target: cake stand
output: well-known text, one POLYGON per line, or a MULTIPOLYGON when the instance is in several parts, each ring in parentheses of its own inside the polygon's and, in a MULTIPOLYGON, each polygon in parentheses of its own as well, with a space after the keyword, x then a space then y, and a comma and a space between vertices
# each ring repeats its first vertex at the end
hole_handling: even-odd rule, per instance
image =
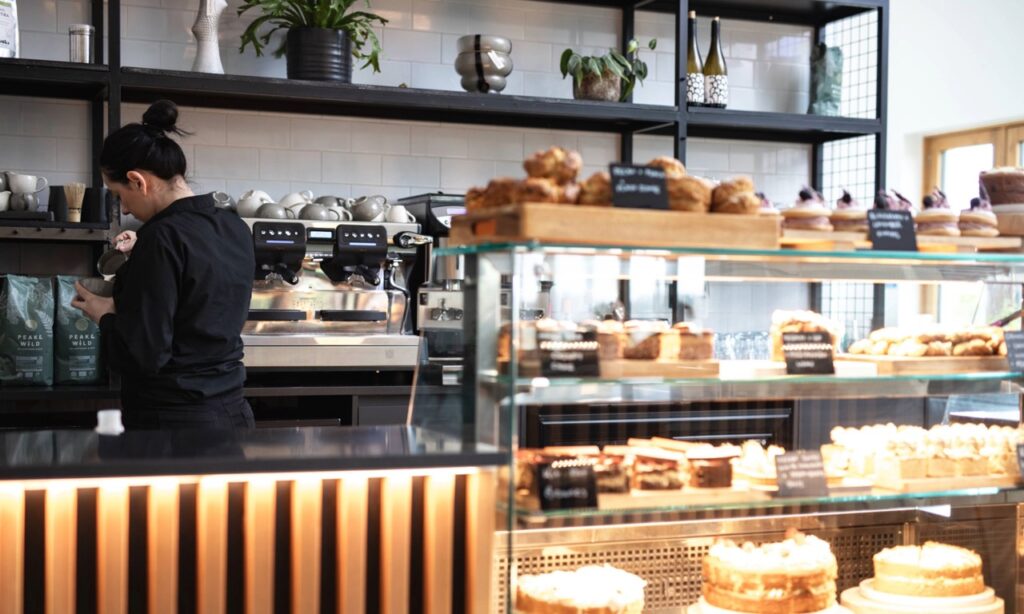
MULTIPOLYGON (((744 614, 735 611, 722 609, 711 605, 702 597, 698 602, 688 607, 687 614, 744 614)), ((851 614, 850 610, 840 605, 835 605, 827 609, 809 614, 851 614)))
POLYGON ((841 603, 855 614, 920 614, 924 612, 931 614, 1005 614, 1004 601, 996 596, 993 589, 986 587, 984 592, 974 595, 947 597, 924 597, 890 594, 873 589, 873 579, 866 579, 857 587, 848 589, 842 593, 841 603))

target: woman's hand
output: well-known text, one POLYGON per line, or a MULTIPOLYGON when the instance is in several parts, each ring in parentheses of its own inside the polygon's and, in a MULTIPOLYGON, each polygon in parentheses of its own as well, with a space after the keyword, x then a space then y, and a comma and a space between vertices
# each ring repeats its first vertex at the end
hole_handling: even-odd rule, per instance
POLYGON ((130 253, 135 245, 137 238, 136 232, 130 230, 126 230, 117 235, 112 241, 112 243, 117 250, 123 253, 130 253))
POLYGON ((71 305, 79 309, 94 322, 98 324, 101 318, 107 314, 116 313, 115 306, 113 298, 99 296, 87 290, 80 283, 76 282, 76 286, 77 296, 72 300, 71 305))

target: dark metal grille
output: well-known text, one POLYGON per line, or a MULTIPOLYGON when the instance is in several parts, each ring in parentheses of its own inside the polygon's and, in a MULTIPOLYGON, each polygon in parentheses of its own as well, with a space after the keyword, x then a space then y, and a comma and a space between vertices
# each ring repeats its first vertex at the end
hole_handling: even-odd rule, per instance
POLYGON ((843 335, 840 346, 844 351, 853 342, 866 337, 871 329, 874 305, 874 286, 870 284, 845 282, 826 282, 821 285, 821 313, 843 328, 843 335))
POLYGON ((878 11, 868 11, 855 16, 830 23, 824 28, 824 39, 827 45, 840 47, 843 52, 843 94, 839 113, 844 116, 863 118, 876 118, 878 113, 877 102, 878 30, 878 11))

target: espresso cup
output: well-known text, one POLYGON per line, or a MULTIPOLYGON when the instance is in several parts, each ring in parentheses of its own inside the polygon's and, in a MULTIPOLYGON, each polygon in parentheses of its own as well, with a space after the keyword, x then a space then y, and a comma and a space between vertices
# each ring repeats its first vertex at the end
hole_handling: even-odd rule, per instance
POLYGON ((327 207, 335 208, 344 206, 344 199, 339 197, 328 195, 324 195, 315 199, 314 204, 318 204, 327 207))
POLYGON ((308 191, 290 193, 281 198, 277 203, 284 207, 291 208, 297 205, 301 205, 303 206, 312 202, 312 192, 308 191))
POLYGON ((7 185, 10 191, 17 194, 35 194, 47 188, 49 184, 46 178, 11 172, 6 172, 7 185))
POLYGON ((236 207, 236 201, 231 195, 224 192, 217 191, 211 194, 217 208, 226 209, 226 210, 235 211, 236 207))
POLYGON ((11 192, 7 191, 2 191, 0 194, 0 212, 7 211, 10 205, 11 192))
POLYGON ((386 222, 393 223, 413 224, 416 223, 416 219, 414 215, 406 209, 404 205, 394 204, 396 205, 390 205, 385 212, 384 218, 386 222))
POLYGON ((298 217, 299 219, 317 221, 349 221, 351 218, 347 211, 343 209, 335 207, 327 207, 314 203, 307 205, 300 210, 298 217))
POLYGON ((257 212, 262 205, 273 202, 272 198, 265 192, 256 190, 249 190, 243 194, 236 204, 236 212, 242 217, 252 218, 257 216, 257 212))
POLYGON ((386 197, 379 195, 361 197, 355 201, 350 210, 352 214, 353 220, 358 221, 378 222, 383 221, 388 205, 386 197))
POLYGON ((295 212, 287 208, 275 203, 265 203, 256 211, 256 217, 267 219, 295 219, 296 217, 295 212))

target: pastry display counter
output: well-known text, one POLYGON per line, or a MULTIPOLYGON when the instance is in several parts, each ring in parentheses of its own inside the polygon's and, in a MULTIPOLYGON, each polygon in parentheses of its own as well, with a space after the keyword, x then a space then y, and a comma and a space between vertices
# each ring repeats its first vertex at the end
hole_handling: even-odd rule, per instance
MULTIPOLYGON (((1021 373, 1012 367, 1005 335, 1020 326, 989 326, 1021 308, 1024 256, 1015 254, 611 247, 523 242, 445 248, 441 253, 466 257, 466 375, 458 398, 462 411, 446 414, 472 424, 478 436, 508 443, 512 472, 500 485, 508 496, 497 504, 509 516, 508 550, 495 550, 499 595, 492 612, 541 612, 555 603, 588 612, 806 612, 955 611, 1016 612, 1020 505, 1024 499, 1017 447, 1024 439, 1016 424, 955 423, 929 413, 934 403, 969 411, 968 399, 1020 397, 1021 373), (893 595, 886 581, 876 584, 878 553, 928 542, 940 543, 937 552, 969 552, 982 561, 982 589, 953 596, 925 587, 913 595, 893 595), (822 287, 863 284, 885 298, 884 309, 865 312, 840 301, 825 304, 822 287), (823 542, 838 563, 820 582, 798 583, 805 544, 823 542), (708 565, 712 552, 737 552, 765 564, 747 569, 741 564, 708 565), (776 569, 786 587, 778 601, 767 572, 776 569), (609 590, 587 592, 585 578, 604 578, 609 590), (918 402, 919 418, 886 410, 918 402), (815 335, 813 349, 788 334, 815 335), (644 602, 636 605, 636 578, 643 582, 644 602), (971 309, 950 307, 958 299, 971 309)), ((425 397, 415 396, 413 422, 440 424, 446 420, 425 397)), ((907 571, 911 577, 957 577, 958 570, 925 566, 907 571)))

